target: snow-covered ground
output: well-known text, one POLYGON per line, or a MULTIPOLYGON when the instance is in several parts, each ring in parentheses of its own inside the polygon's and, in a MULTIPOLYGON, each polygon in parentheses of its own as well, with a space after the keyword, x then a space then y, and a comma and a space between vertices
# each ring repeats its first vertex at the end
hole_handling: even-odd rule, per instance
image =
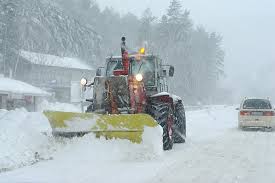
POLYGON ((43 112, 41 111, 48 110, 60 111, 73 112, 81 112, 81 105, 76 105, 65 103, 58 103, 60 102, 51 103, 46 100, 42 100, 38 106, 38 109, 36 110, 43 112))
POLYGON ((84 182, 106 183, 115 182, 131 182, 135 183, 144 182, 167 182, 171 183, 178 182, 196 182, 211 183, 215 182, 230 183, 236 182, 247 183, 253 183, 260 182, 271 183, 275 182, 275 161, 274 157, 275 151, 275 132, 244 132, 237 129, 237 113, 233 107, 221 106, 214 106, 206 109, 187 112, 187 132, 188 138, 185 144, 175 145, 173 151, 162 152, 157 136, 151 140, 150 131, 145 133, 146 140, 142 145, 132 144, 125 140, 109 141, 102 139, 96 139, 91 135, 69 140, 54 140, 49 134, 50 130, 46 120, 41 113, 28 113, 24 110, 8 111, 0 111, 0 166, 2 170, 0 174, 0 182, 84 182), (151 147, 149 142, 155 142, 156 146, 151 147), (12 169, 12 171, 2 171, 6 169, 12 169))

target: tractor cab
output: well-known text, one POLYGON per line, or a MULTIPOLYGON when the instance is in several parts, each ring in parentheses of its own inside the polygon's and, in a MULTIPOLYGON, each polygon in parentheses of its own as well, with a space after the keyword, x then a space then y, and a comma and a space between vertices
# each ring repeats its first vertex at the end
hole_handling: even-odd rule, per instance
MULTIPOLYGON (((156 68, 156 59, 158 59, 154 56, 148 55, 149 56, 144 56, 137 58, 135 57, 137 56, 131 56, 129 59, 129 69, 128 76, 130 76, 134 77, 136 81, 140 82, 143 81, 145 85, 146 86, 150 87, 156 86, 156 79, 157 75, 156 68)), ((106 77, 124 75, 122 74, 117 74, 122 70, 123 70, 122 58, 120 57, 110 57, 106 59, 106 77)))
MULTIPOLYGON (((94 78, 93 87, 93 110, 102 110, 103 112, 107 111, 109 113, 115 114, 124 112, 129 113, 140 113, 145 112, 147 100, 154 95, 163 92, 169 92, 168 78, 173 76, 174 68, 169 65, 163 65, 161 59, 155 55, 145 54, 145 48, 141 48, 138 52, 133 53, 129 53, 126 48, 125 39, 122 38, 121 49, 121 56, 113 56, 107 57, 105 67, 103 72, 103 68, 99 68, 96 73, 96 77, 94 78)), ((83 82, 85 87, 87 82, 83 82)))

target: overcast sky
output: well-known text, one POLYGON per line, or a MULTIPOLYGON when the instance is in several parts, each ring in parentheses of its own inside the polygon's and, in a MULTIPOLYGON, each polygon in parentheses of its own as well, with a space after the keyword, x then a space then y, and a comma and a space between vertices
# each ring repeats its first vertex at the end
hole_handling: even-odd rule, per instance
MULTIPOLYGON (((225 83, 234 88, 239 88, 241 86, 245 85, 245 95, 257 94, 250 91, 257 89, 257 93, 263 95, 272 88, 275 88, 275 60, 275 0, 183 0, 182 2, 185 8, 191 11, 191 16, 195 24, 199 25, 200 24, 205 26, 210 31, 216 31, 223 35, 224 39, 223 43, 226 53, 226 73, 228 77, 225 83), (272 69, 267 72, 273 72, 268 74, 269 78, 264 78, 266 74, 259 74, 261 70, 267 63, 271 64, 270 66, 274 67, 274 72, 272 69), (261 89, 259 90, 256 86, 257 83, 261 83, 261 89)), ((170 0, 98 0, 98 2, 102 8, 106 6, 111 6, 122 13, 131 12, 139 16, 140 16, 144 9, 150 7, 154 15, 159 17, 166 12, 166 10, 169 5, 170 0)))

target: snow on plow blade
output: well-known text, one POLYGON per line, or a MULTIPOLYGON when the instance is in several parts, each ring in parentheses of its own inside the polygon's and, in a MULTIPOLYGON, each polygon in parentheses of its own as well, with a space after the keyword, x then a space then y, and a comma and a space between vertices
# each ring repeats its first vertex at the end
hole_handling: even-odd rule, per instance
POLYGON ((104 137, 107 139, 117 138, 120 139, 127 139, 135 143, 141 143, 142 139, 142 135, 145 127, 157 128, 158 124, 150 115, 146 114, 129 114, 109 115, 105 115, 93 113, 78 113, 70 112, 48 111, 43 111, 44 114, 48 119, 52 128, 53 135, 58 136, 70 137, 77 136, 81 136, 91 132, 95 133, 97 137, 104 137))

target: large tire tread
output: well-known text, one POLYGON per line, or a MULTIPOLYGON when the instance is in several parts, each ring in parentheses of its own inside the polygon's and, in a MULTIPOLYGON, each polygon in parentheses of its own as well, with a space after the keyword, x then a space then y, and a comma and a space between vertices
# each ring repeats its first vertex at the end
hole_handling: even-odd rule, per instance
MULTIPOLYGON (((170 104, 161 102, 151 102, 148 109, 149 114, 162 126, 163 130, 163 149, 166 150, 171 150, 173 147, 173 138, 170 138, 169 135, 168 123, 167 122, 168 118, 171 113, 171 108, 170 104)), ((173 133, 173 128, 172 131, 173 133)))
POLYGON ((186 120, 184 107, 181 101, 175 105, 175 109, 174 116, 175 114, 175 119, 174 130, 175 128, 173 135, 174 135, 173 140, 174 138, 174 143, 185 143, 186 133, 186 120))

